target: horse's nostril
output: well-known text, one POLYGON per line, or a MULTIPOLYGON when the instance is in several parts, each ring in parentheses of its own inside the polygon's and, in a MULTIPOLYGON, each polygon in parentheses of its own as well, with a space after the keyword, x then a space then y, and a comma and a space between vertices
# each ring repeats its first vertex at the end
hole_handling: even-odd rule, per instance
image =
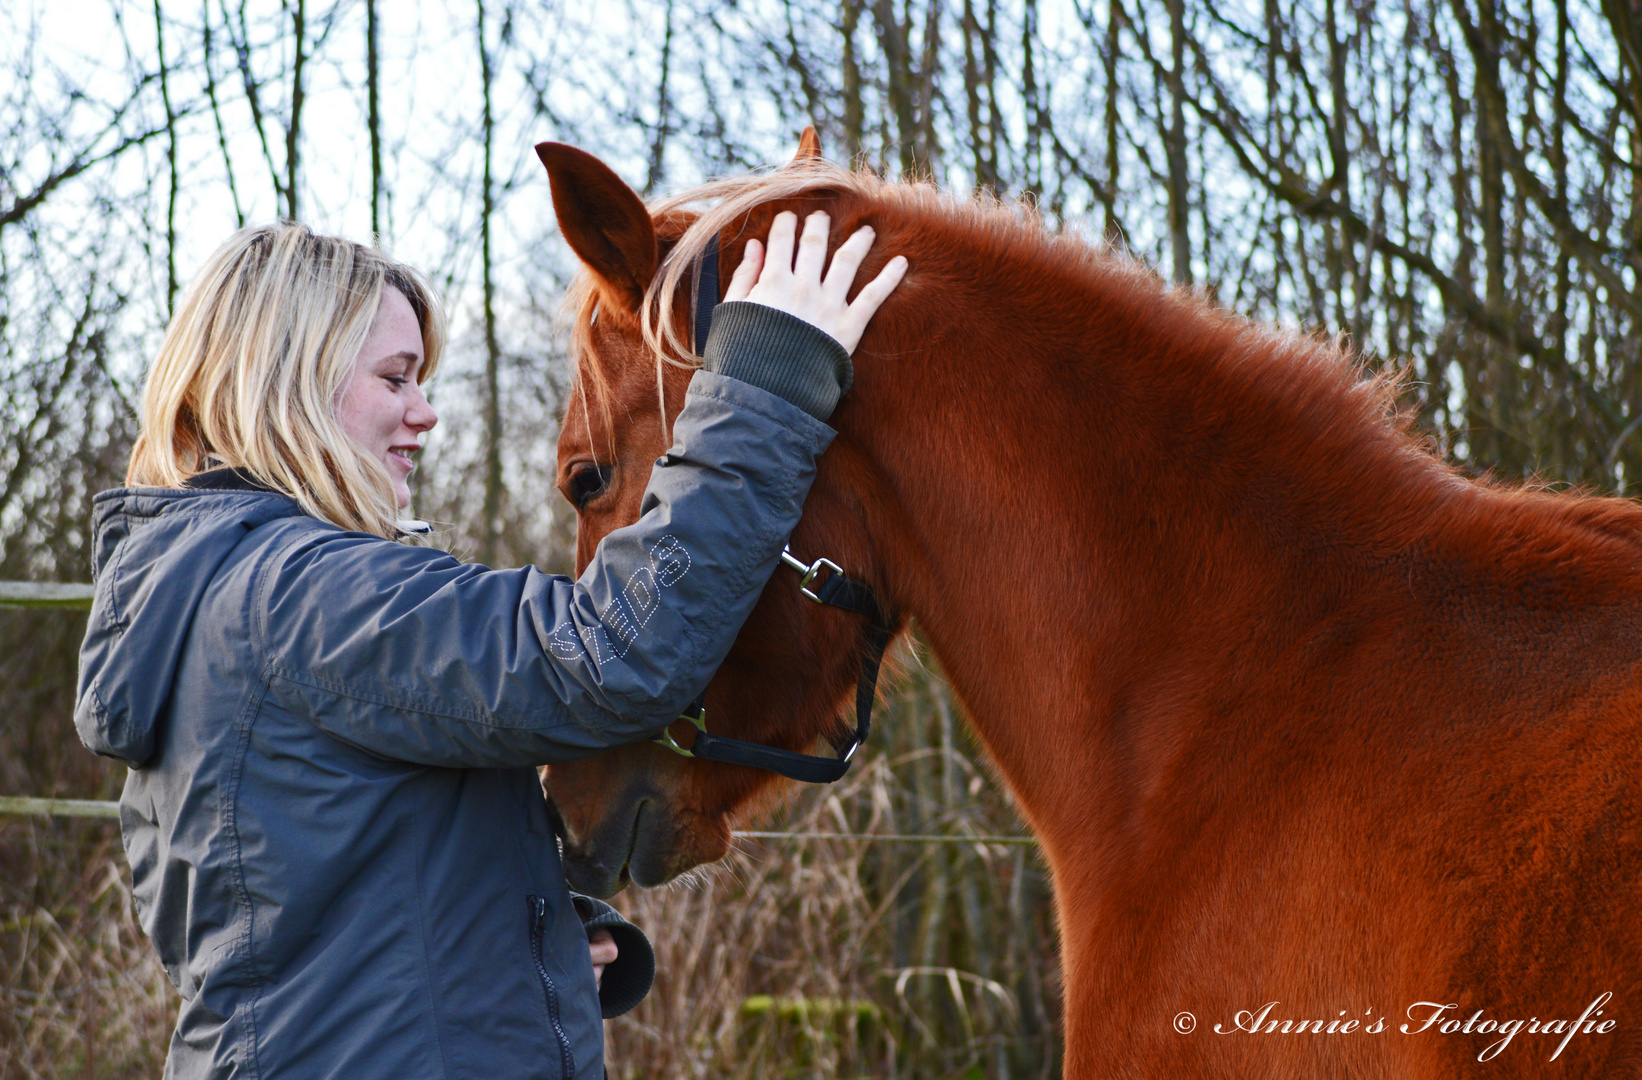
POLYGON ((640 798, 636 804, 633 815, 631 831, 628 839, 624 861, 624 874, 626 865, 630 862, 639 843, 641 822, 647 807, 652 801, 648 798, 640 798))

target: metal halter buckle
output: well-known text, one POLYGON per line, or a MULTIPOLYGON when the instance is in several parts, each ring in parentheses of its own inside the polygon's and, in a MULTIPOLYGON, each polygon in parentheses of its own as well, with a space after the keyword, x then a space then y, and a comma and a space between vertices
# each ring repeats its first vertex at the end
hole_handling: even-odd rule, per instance
POLYGON ((819 594, 808 586, 826 570, 835 575, 843 573, 839 565, 824 557, 818 559, 812 564, 806 564, 792 555, 789 547, 784 547, 781 556, 782 563, 796 571, 802 576, 799 585, 801 594, 817 603, 826 603, 819 594))

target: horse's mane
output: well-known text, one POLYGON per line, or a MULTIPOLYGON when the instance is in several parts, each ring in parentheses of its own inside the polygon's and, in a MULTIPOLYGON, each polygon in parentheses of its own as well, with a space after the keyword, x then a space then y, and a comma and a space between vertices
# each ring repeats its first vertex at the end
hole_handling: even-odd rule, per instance
MULTIPOLYGON (((1197 292, 1169 287, 1155 272, 1120 247, 1077 234, 1052 232, 1030 200, 1005 200, 986 192, 962 197, 925 182, 895 182, 818 159, 802 159, 778 169, 723 178, 648 204, 663 250, 662 266, 647 288, 640 314, 640 334, 654 360, 658 399, 666 425, 662 387, 666 365, 692 370, 702 363, 678 322, 661 314, 675 312, 681 290, 694 290, 694 267, 710 240, 763 204, 823 194, 932 221, 993 253, 1035 262, 1051 273, 1075 282, 1133 312, 1159 311, 1230 365, 1243 368, 1283 396, 1303 398, 1305 413, 1322 412, 1363 431, 1377 431, 1410 449, 1430 455, 1429 443, 1412 432, 1413 411, 1398 408, 1403 376, 1394 369, 1369 374, 1342 338, 1327 339, 1260 325, 1224 309, 1197 292)), ((574 365, 583 408, 587 408, 589 384, 608 420, 612 373, 593 342, 592 326, 602 294, 591 274, 582 273, 567 293, 565 306, 572 319, 574 365)))

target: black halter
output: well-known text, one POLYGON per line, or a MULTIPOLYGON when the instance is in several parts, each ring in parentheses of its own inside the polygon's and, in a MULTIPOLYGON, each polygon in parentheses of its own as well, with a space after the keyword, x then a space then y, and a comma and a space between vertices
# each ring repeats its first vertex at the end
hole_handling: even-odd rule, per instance
MULTIPOLYGON (((799 592, 812 601, 864 616, 866 641, 857 684, 855 729, 832 743, 838 755, 835 759, 795 752, 709 733, 705 725, 705 692, 678 718, 695 726, 697 733, 690 747, 679 745, 665 729, 652 740, 682 756, 763 769, 803 783, 833 783, 848 773, 854 754, 870 735, 872 710, 882 657, 894 633, 892 620, 887 616, 870 587, 847 576, 837 564, 823 557, 807 565, 783 548, 782 563, 800 573, 799 592)), ((717 236, 712 237, 695 267, 694 342, 697 355, 704 351, 713 311, 719 301, 719 246, 717 236)))

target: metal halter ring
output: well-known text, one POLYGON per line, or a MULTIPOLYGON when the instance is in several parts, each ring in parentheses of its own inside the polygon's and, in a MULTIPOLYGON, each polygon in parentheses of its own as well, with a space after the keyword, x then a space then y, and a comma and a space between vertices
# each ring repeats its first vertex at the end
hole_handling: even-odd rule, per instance
MULTIPOLYGON (((653 737, 652 741, 686 758, 696 757, 692 751, 676 742, 670 734, 670 729, 664 729, 653 737)), ((705 706, 697 708, 694 712, 687 711, 680 714, 677 720, 686 720, 696 727, 702 734, 706 734, 705 721, 705 706)))
POLYGON ((842 574, 842 569, 839 565, 824 557, 818 559, 812 564, 806 564, 792 555, 789 547, 784 547, 781 556, 782 563, 801 574, 800 591, 806 597, 817 603, 825 603, 819 594, 808 586, 824 571, 829 571, 835 575, 842 574))

